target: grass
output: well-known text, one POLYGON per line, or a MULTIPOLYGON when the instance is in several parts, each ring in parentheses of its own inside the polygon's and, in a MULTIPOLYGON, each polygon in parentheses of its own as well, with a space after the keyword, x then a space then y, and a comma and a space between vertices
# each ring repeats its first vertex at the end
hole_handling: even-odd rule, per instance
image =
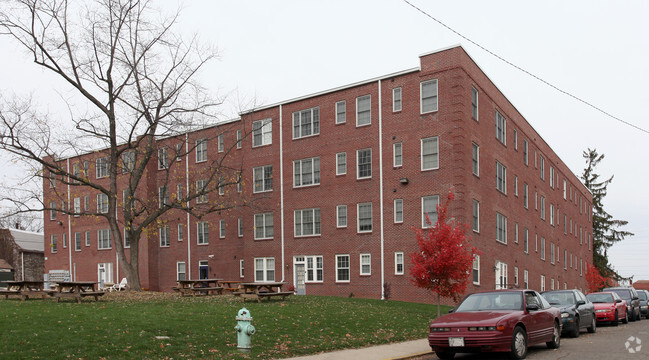
POLYGON ((258 359, 281 358, 402 341, 426 337, 429 323, 437 312, 434 305, 366 299, 308 296, 293 296, 285 301, 275 300, 258 303, 249 301, 244 304, 250 311, 256 331, 252 339, 253 349, 250 354, 240 354, 237 349, 237 335, 234 329, 236 313, 243 305, 240 299, 229 296, 183 298, 173 294, 145 293, 110 293, 98 302, 85 300, 81 303, 35 300, 23 301, 12 299, 0 301, 0 358, 7 359, 173 359, 258 359), (155 337, 169 337, 163 340, 155 337))

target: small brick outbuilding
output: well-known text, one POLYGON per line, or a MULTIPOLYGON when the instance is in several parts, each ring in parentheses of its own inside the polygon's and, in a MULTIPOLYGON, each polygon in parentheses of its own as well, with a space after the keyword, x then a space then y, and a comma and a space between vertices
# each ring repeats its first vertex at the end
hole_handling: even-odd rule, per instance
POLYGON ((0 229, 0 260, 4 260, 13 270, 14 276, 14 280, 43 280, 44 266, 44 249, 43 234, 15 229, 0 229))

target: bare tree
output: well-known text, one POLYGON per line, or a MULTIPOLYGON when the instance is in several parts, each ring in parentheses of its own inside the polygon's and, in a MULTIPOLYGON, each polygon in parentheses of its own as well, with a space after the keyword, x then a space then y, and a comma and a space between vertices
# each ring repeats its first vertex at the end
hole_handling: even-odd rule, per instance
POLYGON ((211 165, 201 168, 201 184, 167 196, 180 170, 174 159, 185 156, 206 141, 241 127, 240 122, 211 128, 206 126, 215 122, 218 102, 213 100, 197 80, 197 73, 218 55, 214 48, 201 45, 196 36, 186 40, 173 31, 179 12, 166 17, 146 0, 97 0, 90 2, 70 2, 63 0, 14 0, 4 2, 0 11, 0 33, 13 39, 27 51, 36 65, 64 81, 77 98, 66 101, 73 126, 70 130, 47 114, 37 113, 31 99, 4 99, 0 108, 0 148, 33 164, 33 176, 40 179, 44 189, 62 201, 47 203, 35 196, 30 200, 39 202, 38 208, 23 200, 18 202, 24 211, 54 211, 68 215, 101 217, 109 224, 114 246, 132 289, 141 289, 138 268, 139 240, 144 231, 160 224, 167 212, 176 209, 200 218, 209 213, 241 205, 217 200, 194 202, 210 193, 240 182, 241 169, 227 161, 228 148, 217 157, 208 159, 211 165), (68 199, 70 190, 86 189, 102 194, 107 203, 95 211, 81 210, 68 199), (161 196, 143 190, 149 168, 164 170, 161 196), (94 159, 103 176, 89 175, 87 159, 94 159), (126 258, 121 227, 130 241, 130 256, 126 258), (193 139, 187 133, 201 128, 202 139, 193 139))

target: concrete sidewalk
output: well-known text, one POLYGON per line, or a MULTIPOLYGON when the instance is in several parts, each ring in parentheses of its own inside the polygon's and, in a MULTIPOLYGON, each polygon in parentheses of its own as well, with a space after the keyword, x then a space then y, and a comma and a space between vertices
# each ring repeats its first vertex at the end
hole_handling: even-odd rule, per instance
POLYGON ((429 347, 427 338, 405 342, 381 345, 358 349, 343 350, 318 354, 314 355, 291 358, 288 360, 376 360, 399 359, 431 353, 431 348, 429 347))

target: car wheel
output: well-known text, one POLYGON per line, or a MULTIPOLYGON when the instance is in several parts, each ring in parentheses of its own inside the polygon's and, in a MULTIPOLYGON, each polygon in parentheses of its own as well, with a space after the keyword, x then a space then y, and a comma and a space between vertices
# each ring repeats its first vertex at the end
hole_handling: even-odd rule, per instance
POLYGON ((633 308, 632 308, 631 312, 631 316, 629 317, 629 321, 634 322, 636 321, 635 314, 635 312, 633 308))
POLYGON ((560 330, 559 323, 555 321, 554 326, 552 338, 552 340, 548 342, 546 342, 547 347, 551 349, 556 349, 560 347, 561 337, 561 332, 560 330))
POLYGON ((512 342, 511 349, 511 358, 516 360, 523 359, 526 357, 528 349, 527 348, 527 336, 525 331, 521 326, 516 326, 513 332, 512 342))
POLYGON ((575 325, 574 330, 570 333, 571 337, 577 338, 580 334, 580 320, 578 316, 576 316, 575 319, 575 325))
POLYGON ((621 321, 625 324, 628 324, 629 320, 628 317, 628 312, 626 311, 624 311, 625 315, 625 318, 621 321))
POLYGON ((619 322, 619 318, 618 320, 619 315, 616 309, 614 319, 611 323, 612 326, 618 326, 619 322))
POLYGON ((450 360, 454 358, 455 354, 456 353, 448 352, 437 351, 435 352, 438 358, 442 360, 450 360))
POLYGON ((592 317, 591 324, 587 329, 588 333, 596 333, 596 323, 595 314, 592 314, 592 317))

